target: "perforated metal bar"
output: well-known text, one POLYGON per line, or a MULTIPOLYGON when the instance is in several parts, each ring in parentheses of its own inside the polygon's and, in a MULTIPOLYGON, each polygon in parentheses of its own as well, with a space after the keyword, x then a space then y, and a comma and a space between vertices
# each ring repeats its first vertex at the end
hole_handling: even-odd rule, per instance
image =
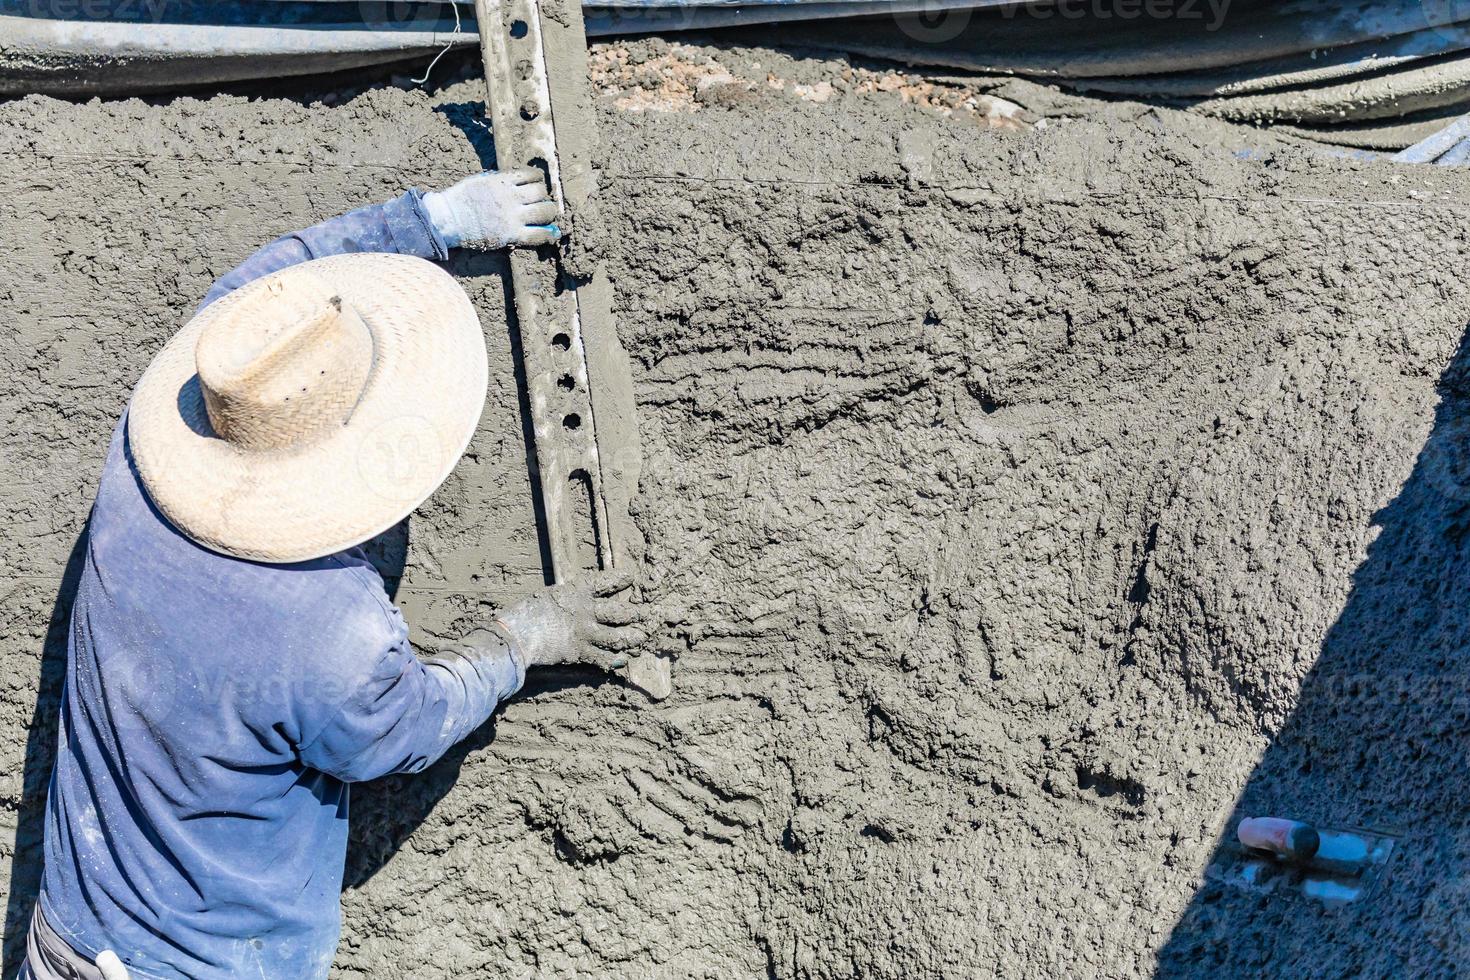
MULTIPOLYGON (((556 582, 572 580, 581 572, 626 564, 635 531, 627 510, 641 464, 627 358, 617 337, 611 313, 611 292, 601 268, 573 245, 571 256, 557 249, 517 250, 510 255, 515 304, 553 576, 556 582)), ((587 83, 586 44, 580 4, 563 0, 475 0, 487 81, 487 101, 499 170, 532 165, 542 170, 568 222, 572 237, 597 229, 591 208, 594 182, 590 159, 594 123, 587 83)), ((627 679, 656 699, 670 691, 669 661, 649 653, 630 662, 627 679)))

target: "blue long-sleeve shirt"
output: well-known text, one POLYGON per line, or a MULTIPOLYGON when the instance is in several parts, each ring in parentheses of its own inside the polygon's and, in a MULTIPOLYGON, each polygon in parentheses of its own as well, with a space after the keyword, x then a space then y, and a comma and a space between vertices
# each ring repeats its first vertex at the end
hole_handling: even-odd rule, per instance
MULTIPOLYGON (((47 805, 41 911, 52 927, 83 956, 112 948, 139 980, 149 978, 326 977, 338 940, 350 782, 424 768, 484 721, 524 681, 523 669, 502 645, 487 656, 422 661, 412 652, 403 618, 387 597, 381 577, 358 548, 296 565, 269 565, 234 559, 202 548, 175 530, 151 504, 129 456, 125 416, 113 436, 91 517, 85 559, 72 616, 58 754, 47 805)), ((271 243, 217 282, 204 305, 259 276, 308 259, 347 252, 384 251, 443 260, 447 249, 428 221, 416 191, 382 206, 364 208, 271 243)))

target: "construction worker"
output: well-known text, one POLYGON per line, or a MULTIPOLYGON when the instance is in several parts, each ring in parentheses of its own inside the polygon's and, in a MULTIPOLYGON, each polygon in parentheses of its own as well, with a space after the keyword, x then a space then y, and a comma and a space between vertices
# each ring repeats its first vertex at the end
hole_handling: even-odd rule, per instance
POLYGON ((410 192, 277 240, 216 283, 194 316, 149 365, 114 433, 89 523, 87 550, 72 615, 58 753, 47 804, 44 873, 23 978, 325 977, 338 943, 350 783, 424 769, 485 721, 537 665, 573 662, 609 669, 623 665, 643 640, 643 609, 623 582, 596 576, 588 586, 547 588, 468 633, 455 648, 421 660, 379 574, 358 546, 407 517, 450 473, 475 431, 487 389, 487 356, 480 325, 465 291, 435 261, 459 245, 497 247, 542 244, 558 238, 557 213, 538 171, 478 174, 441 193, 410 192))

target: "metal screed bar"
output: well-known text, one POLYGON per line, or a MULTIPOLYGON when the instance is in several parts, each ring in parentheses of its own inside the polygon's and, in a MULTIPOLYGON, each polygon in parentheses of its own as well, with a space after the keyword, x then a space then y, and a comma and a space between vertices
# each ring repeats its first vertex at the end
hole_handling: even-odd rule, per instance
MULTIPOLYGON (((610 287, 600 267, 577 252, 578 231, 594 235, 598 226, 591 200, 595 184, 590 162, 594 125, 587 82, 586 43, 580 5, 563 0, 475 0, 498 169, 532 166, 541 169, 572 230, 571 257, 553 248, 512 251, 510 263, 553 581, 570 581, 582 572, 630 563, 629 546, 636 533, 627 510, 641 464, 628 361, 613 325, 610 287)), ((656 700, 670 692, 669 662, 647 653, 630 661, 626 679, 656 700)))

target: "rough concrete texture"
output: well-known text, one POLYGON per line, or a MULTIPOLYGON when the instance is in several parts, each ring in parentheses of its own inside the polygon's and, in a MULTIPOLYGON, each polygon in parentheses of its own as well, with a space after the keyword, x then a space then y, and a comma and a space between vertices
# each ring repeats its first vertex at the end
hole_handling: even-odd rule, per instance
MULTIPOLYGON (((1252 162, 1236 159, 1237 129, 1126 103, 1021 131, 984 125, 990 112, 945 112, 878 85, 854 92, 847 65, 755 48, 679 49, 729 76, 662 112, 602 80, 600 169, 621 332, 632 355, 646 465, 636 508, 653 594, 683 611, 673 697, 654 707, 621 686, 572 675, 544 677, 429 774, 364 787, 357 796, 337 976, 1034 976, 1449 974, 1466 965, 1465 644, 1466 439, 1469 182, 1457 173, 1323 160, 1282 144, 1252 162), (1206 870, 1238 815, 1271 811, 1403 834, 1398 855, 1370 899, 1339 909, 1217 884, 1206 870)), ((446 182, 476 165, 478 80, 467 77, 430 93, 378 87, 321 104, 233 96, 71 105, 35 98, 0 105, 0 232, 9 246, 3 274, 4 638, 0 643, 0 786, 9 881, 7 964, 34 887, 69 562, 111 424, 144 364, 215 277, 270 236, 412 185, 446 182)), ((399 601, 428 647, 539 580, 498 262, 476 257, 455 265, 482 311, 497 373, 481 434, 448 486, 410 521, 399 601)), ((671 49, 640 41, 598 62, 620 77, 671 49)))

